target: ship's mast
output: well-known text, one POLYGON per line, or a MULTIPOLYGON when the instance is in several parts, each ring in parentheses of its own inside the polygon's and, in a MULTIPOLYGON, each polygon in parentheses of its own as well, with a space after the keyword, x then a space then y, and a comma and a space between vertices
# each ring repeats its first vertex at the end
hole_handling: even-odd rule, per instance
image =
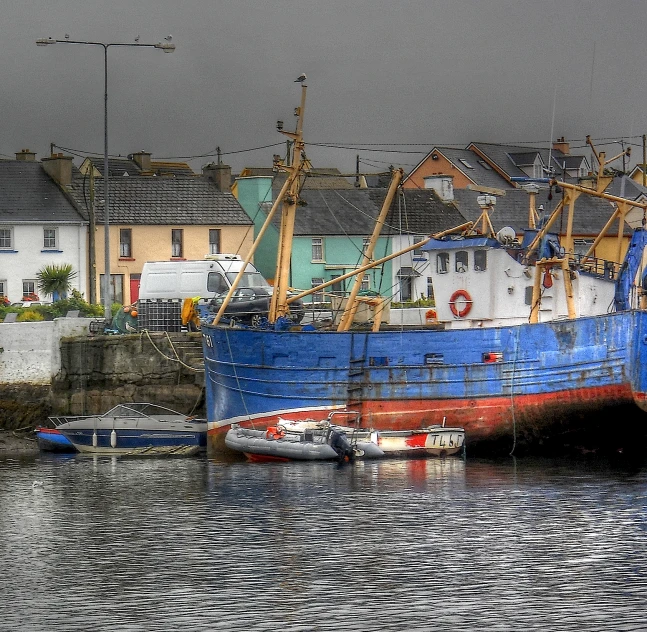
POLYGON ((283 198, 281 222, 274 289, 271 300, 268 319, 272 324, 279 318, 289 313, 289 307, 287 301, 288 295, 291 257, 295 217, 300 190, 302 173, 308 169, 304 148, 305 148, 302 131, 305 108, 307 86, 301 81, 302 90, 300 107, 295 109, 295 114, 297 121, 295 132, 284 131, 282 121, 277 122, 277 130, 292 139, 292 159, 289 165, 277 160, 275 166, 280 171, 287 172, 289 185, 286 193, 283 198))

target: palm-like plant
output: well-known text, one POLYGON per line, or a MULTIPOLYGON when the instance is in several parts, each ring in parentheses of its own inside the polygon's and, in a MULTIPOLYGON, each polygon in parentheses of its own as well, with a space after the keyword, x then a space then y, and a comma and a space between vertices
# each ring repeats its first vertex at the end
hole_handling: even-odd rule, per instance
POLYGON ((61 299, 66 298, 68 291, 72 289, 71 281, 77 276, 71 264, 63 264, 59 265, 53 264, 45 266, 37 272, 38 288, 43 294, 52 296, 54 301, 61 299))

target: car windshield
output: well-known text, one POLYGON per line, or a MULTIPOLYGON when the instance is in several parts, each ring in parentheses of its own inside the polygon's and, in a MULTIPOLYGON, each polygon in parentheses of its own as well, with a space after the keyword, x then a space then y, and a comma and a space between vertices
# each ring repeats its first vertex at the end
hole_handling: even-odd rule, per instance
MULTIPOLYGON (((270 287, 268 283, 260 273, 261 272, 256 272, 246 271, 243 275, 238 285, 239 288, 266 288, 270 287)), ((229 281, 232 285, 238 273, 230 272, 226 274, 229 281)))

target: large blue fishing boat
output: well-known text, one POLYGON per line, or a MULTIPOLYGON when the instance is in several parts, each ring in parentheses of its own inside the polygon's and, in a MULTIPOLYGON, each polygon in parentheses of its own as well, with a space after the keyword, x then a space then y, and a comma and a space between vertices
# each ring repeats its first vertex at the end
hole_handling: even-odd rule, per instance
MULTIPOLYGON (((422 326, 382 325, 378 306, 371 327, 353 325, 360 283, 354 285, 341 320, 334 326, 294 325, 285 318, 291 301, 330 285, 325 284, 293 297, 288 294, 291 224, 298 200, 298 179, 302 169, 303 142, 299 123, 294 138, 294 160, 283 168, 290 174, 281 192, 283 207, 280 244, 274 295, 268 324, 255 328, 225 326, 219 322, 224 306, 211 324, 202 328, 205 363, 209 446, 220 450, 231 423, 260 429, 275 424, 281 419, 324 419, 331 410, 350 409, 361 412, 361 427, 389 430, 418 429, 443 422, 464 428, 470 449, 498 443, 506 449, 572 438, 573 433, 603 429, 609 437, 609 413, 622 411, 626 425, 612 439, 632 441, 631 428, 642 428, 647 420, 647 317, 643 298, 647 260, 647 231, 637 228, 621 266, 592 257, 596 242, 585 256, 564 251, 551 227, 563 211, 571 228, 574 198, 584 193, 616 202, 616 209, 607 226, 617 219, 623 234, 625 216, 630 208, 647 209, 647 205, 604 194, 606 179, 603 160, 595 188, 560 182, 565 196, 551 216, 541 220, 531 206, 528 229, 519 243, 513 230, 493 231, 488 214, 496 200, 484 196, 480 221, 439 234, 383 259, 373 260, 372 248, 379 234, 381 215, 361 266, 352 273, 359 278, 364 270, 416 247, 428 251, 436 305, 434 317, 422 326)), ((402 174, 396 171, 383 208, 386 214, 402 174)), ((301 108, 296 111, 302 115, 305 99, 304 85, 301 108)), ((267 222, 280 202, 277 198, 267 222)))

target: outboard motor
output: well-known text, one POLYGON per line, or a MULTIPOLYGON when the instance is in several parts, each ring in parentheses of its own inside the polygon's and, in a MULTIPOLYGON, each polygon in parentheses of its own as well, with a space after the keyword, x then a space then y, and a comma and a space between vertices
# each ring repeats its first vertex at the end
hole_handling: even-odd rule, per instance
POLYGON ((355 454, 352 446, 345 433, 336 430, 332 430, 329 439, 329 444, 337 454, 339 462, 349 462, 354 460, 354 456, 355 454))

